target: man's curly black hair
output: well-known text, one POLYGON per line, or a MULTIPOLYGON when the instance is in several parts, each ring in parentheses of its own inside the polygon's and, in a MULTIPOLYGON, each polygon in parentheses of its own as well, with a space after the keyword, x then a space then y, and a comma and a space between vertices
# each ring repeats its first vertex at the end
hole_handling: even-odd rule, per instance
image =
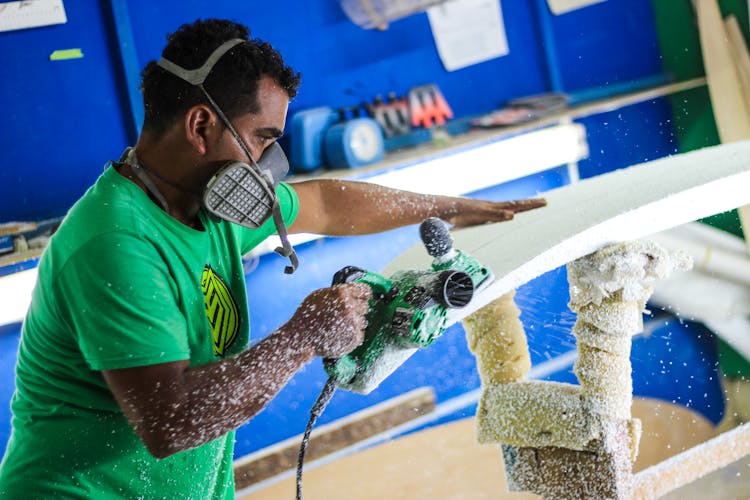
MULTIPOLYGON (((257 95, 258 83, 262 76, 269 76, 285 89, 290 99, 295 97, 300 80, 300 75, 284 64, 282 57, 271 45, 260 40, 249 38, 249 29, 244 25, 227 20, 207 19, 180 26, 175 32, 167 36, 167 44, 162 53, 163 57, 186 69, 194 69, 200 67, 217 47, 232 38, 240 38, 248 41, 232 48, 218 61, 204 83, 205 88, 230 120, 243 114, 259 111, 257 95)), ((155 61, 150 61, 142 72, 141 90, 145 107, 144 129, 159 135, 163 134, 174 121, 180 118, 189 108, 198 104, 209 104, 199 88, 188 83, 158 66, 155 61)))

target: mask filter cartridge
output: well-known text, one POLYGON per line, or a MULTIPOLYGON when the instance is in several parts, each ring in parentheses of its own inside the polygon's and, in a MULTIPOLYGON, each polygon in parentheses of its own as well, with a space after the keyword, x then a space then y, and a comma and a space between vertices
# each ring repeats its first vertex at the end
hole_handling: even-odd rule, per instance
POLYGON ((219 171, 208 183, 204 196, 204 206, 213 216, 250 228, 258 228, 268 219, 272 212, 274 198, 263 179, 246 164, 241 162, 231 162, 219 171))

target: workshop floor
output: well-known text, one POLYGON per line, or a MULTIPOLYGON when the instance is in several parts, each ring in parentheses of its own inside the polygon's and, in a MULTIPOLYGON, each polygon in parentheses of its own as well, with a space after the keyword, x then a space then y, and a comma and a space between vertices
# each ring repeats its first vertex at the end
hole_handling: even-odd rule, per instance
MULTIPOLYGON (((497 446, 479 446, 475 441, 473 417, 430 428, 321 466, 317 468, 304 470, 304 498, 333 500, 432 499, 470 500, 489 499, 531 499, 540 497, 528 494, 507 493, 501 456, 497 446)), ((633 406, 633 416, 642 420, 643 434, 635 470, 638 471, 713 437, 715 430, 709 421, 695 412, 680 406, 653 399, 637 398, 633 406)), ((705 488, 700 484, 691 486, 711 493, 698 493, 696 489, 682 490, 682 495, 669 498, 719 498, 723 499, 746 498, 750 487, 750 471, 745 467, 728 473, 734 477, 727 479, 726 472, 717 479, 712 479, 705 488), (744 497, 739 497, 730 492, 725 497, 723 491, 745 491, 744 497)), ((247 495, 237 497, 243 500, 275 500, 281 498, 295 498, 295 478, 289 478, 247 495)))

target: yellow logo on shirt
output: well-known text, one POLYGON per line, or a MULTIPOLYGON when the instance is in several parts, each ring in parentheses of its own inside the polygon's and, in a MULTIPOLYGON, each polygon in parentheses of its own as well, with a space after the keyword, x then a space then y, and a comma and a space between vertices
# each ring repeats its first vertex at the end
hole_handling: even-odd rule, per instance
POLYGON ((203 270, 201 278, 201 285, 204 297, 207 317, 212 330, 213 348, 214 353, 219 356, 224 356, 227 350, 237 338, 240 320, 239 309, 225 281, 212 269, 210 265, 206 265, 203 270))

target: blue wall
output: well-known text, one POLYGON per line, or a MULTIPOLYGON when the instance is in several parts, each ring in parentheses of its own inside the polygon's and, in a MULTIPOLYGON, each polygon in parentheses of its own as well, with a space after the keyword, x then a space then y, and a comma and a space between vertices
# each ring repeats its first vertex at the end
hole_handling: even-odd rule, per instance
MULTIPOLYGON (((208 17, 226 17, 249 24, 253 35, 271 41, 303 75, 303 86, 290 111, 321 105, 352 106, 392 91, 404 95, 411 87, 429 82, 437 83, 459 118, 489 111, 510 99, 553 89, 553 74, 558 76, 557 90, 573 91, 595 86, 626 82, 661 72, 650 0, 610 0, 563 16, 551 17, 543 0, 502 1, 510 55, 453 72, 443 70, 424 12, 392 23, 386 31, 364 30, 349 22, 335 0, 290 0, 278 2, 197 1, 79 0, 65 2, 68 24, 0 33, 0 63, 6 76, 0 84, 0 100, 6 119, 0 139, 0 220, 38 220, 61 216, 94 180, 107 160, 116 158, 137 136, 127 90, 137 91, 125 79, 116 27, 132 30, 134 45, 125 47, 135 74, 149 61, 158 57, 166 35, 182 23, 208 17), (66 61, 48 61, 53 49, 81 48, 85 58, 66 61), (129 15, 130 27, 114 16, 111 5, 121 5, 129 15), (550 37, 542 45, 544 24, 550 26, 550 37)), ((607 152, 607 164, 592 170, 618 168, 632 163, 639 155, 618 156, 606 141, 640 143, 645 157, 663 156, 674 150, 669 141, 655 141, 657 122, 669 122, 667 104, 661 110, 640 108, 630 118, 632 122, 652 121, 626 137, 607 138, 599 149, 607 152)), ((609 126, 596 119, 586 122, 593 135, 609 126)))
MULTIPOLYGON (((502 3, 510 55, 454 72, 446 72, 439 61, 425 13, 394 22, 386 31, 365 31, 350 23, 334 0, 290 0, 279 2, 111 0, 127 7, 135 44, 127 48, 137 69, 159 56, 166 34, 182 23, 208 17, 227 17, 249 24, 253 35, 270 41, 304 77, 300 94, 291 104, 291 112, 319 105, 350 106, 391 91, 402 94, 414 85, 437 82, 458 117, 490 111, 512 98, 552 90, 572 91, 626 82, 661 72, 650 0, 611 0, 554 19, 542 8, 543 0, 507 0, 502 3), (550 38, 542 44, 544 23, 550 26, 550 38)), ((99 174, 106 160, 116 158, 136 135, 126 76, 123 72, 111 1, 80 0, 64 2, 69 21, 63 25, 0 34, 0 63, 6 76, 0 84, 0 99, 6 118, 0 140, 0 220, 36 220, 61 216, 99 174), (53 62, 47 58, 54 49, 82 48, 84 59, 53 62)), ((272 255, 262 257, 247 277, 254 338, 259 339, 286 318, 310 289, 328 284, 334 271, 348 264, 377 269, 418 239, 414 227, 376 236, 319 240, 299 248, 304 265, 294 277, 283 276, 283 261, 272 255)), ((669 103, 661 99, 580 120, 587 127, 591 156, 579 164, 583 176, 589 176, 676 152, 669 103)), ((448 332, 431 349, 414 356, 400 372, 369 397, 350 394, 337 395, 322 423, 413 387, 433 384, 441 401, 477 387, 478 378, 461 333, 454 330, 448 332)), ((519 300, 530 335, 535 363, 571 349, 573 340, 565 330, 572 320, 565 307, 567 286, 559 269, 519 290, 519 300)), ((237 451, 240 455, 303 431, 307 412, 323 381, 322 367, 314 363, 297 375, 268 409, 239 431, 237 451)), ((556 171, 472 195, 493 199, 529 196, 566 182, 564 172, 556 171)), ((6 402, 12 390, 11 373, 18 330, 12 328, 10 333, 0 331, 0 368, 4 375, 0 396, 6 402)), ((645 351, 640 351, 643 373, 655 374, 657 360, 645 351)), ((0 446, 7 437, 7 403, 0 408, 0 446)), ((657 352, 653 344, 672 334, 649 339, 648 349, 657 352)), ((710 349, 702 344, 690 353, 710 349)), ((666 378, 661 388, 673 386, 666 378)))
POLYGON ((65 2, 69 22, 63 25, 0 33, 0 66, 3 76, 0 86, 0 105, 4 111, 0 147, 0 222, 12 220, 39 220, 62 215, 103 170, 104 162, 118 153, 122 145, 127 143, 127 103, 118 89, 122 77, 109 18, 98 2, 92 1, 65 2), (81 59, 50 62, 49 57, 54 50, 80 48, 85 56, 81 59))

